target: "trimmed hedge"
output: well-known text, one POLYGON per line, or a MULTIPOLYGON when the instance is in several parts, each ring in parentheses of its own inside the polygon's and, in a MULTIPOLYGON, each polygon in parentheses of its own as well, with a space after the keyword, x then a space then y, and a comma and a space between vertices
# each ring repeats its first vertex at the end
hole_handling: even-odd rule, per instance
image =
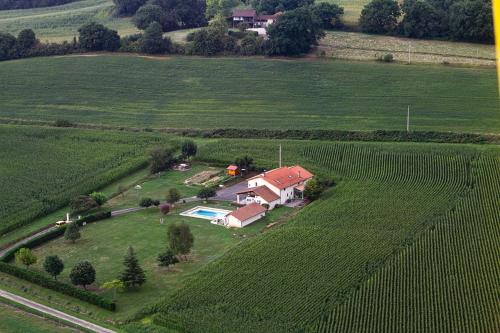
POLYGON ((98 295, 75 287, 52 279, 39 272, 20 268, 13 265, 8 264, 4 262, 0 262, 0 271, 28 281, 38 285, 64 294, 95 305, 107 310, 114 311, 116 310, 116 304, 98 295))
POLYGON ((111 211, 108 211, 104 212, 100 212, 93 214, 92 214, 85 216, 75 222, 80 226, 82 226, 84 222, 85 223, 90 223, 109 218, 111 218, 112 214, 111 211))

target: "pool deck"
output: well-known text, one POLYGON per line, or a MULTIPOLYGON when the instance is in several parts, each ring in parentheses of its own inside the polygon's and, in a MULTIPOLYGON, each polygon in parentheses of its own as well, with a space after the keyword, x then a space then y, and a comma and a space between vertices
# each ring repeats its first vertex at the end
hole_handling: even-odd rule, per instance
POLYGON ((203 210, 220 214, 224 216, 231 212, 230 210, 215 208, 203 206, 197 206, 190 209, 179 214, 179 215, 188 217, 204 219, 209 220, 213 220, 218 217, 223 217, 221 216, 205 216, 196 214, 195 212, 199 210, 203 210))

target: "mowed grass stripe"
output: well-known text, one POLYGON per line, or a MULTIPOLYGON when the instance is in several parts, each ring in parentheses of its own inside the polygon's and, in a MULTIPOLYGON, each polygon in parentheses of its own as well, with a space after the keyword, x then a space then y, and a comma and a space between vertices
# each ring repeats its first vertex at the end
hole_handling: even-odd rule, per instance
POLYGON ((500 120, 498 116, 496 78, 493 69, 451 68, 440 66, 411 66, 392 64, 362 63, 333 61, 321 62, 300 60, 292 61, 253 59, 210 59, 181 57, 164 60, 145 59, 131 56, 110 56, 91 57, 62 57, 30 59, 0 63, 0 69, 5 80, 0 83, 0 100, 3 118, 54 120, 62 118, 76 122, 139 127, 217 128, 327 129, 366 130, 384 129, 404 130, 406 125, 406 107, 411 104, 411 129, 416 130, 499 133, 500 120))

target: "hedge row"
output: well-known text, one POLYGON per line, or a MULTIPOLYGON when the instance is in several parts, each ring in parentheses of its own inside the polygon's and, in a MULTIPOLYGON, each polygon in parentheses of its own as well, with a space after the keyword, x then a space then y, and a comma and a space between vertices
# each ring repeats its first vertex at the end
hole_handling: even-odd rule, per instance
POLYGON ((21 268, 8 264, 4 262, 0 262, 0 271, 28 281, 38 285, 64 294, 92 304, 111 311, 115 311, 117 307, 115 303, 98 295, 55 280, 39 272, 21 268))
POLYGON ((489 135, 466 133, 440 132, 428 131, 417 131, 413 132, 380 130, 372 131, 354 131, 332 130, 282 130, 260 129, 230 129, 198 130, 184 130, 179 133, 184 136, 211 138, 257 138, 280 139, 317 140, 340 141, 360 141, 423 142, 454 143, 500 143, 500 137, 496 135, 489 135))

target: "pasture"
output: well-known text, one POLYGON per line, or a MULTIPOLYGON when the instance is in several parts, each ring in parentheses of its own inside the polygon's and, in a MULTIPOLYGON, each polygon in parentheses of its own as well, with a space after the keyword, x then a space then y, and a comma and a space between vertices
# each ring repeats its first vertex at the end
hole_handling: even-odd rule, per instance
POLYGON ((101 132, 71 129, 6 126, 0 126, 0 185, 4 189, 0 194, 0 229, 2 233, 30 222, 37 217, 43 216, 64 206, 77 195, 89 193, 127 175, 132 171, 145 166, 148 148, 160 143, 167 144, 168 139, 157 136, 138 135, 131 142, 126 134, 115 132, 101 132))
POLYGON ((343 61, 273 60, 260 59, 179 57, 152 59, 121 55, 97 55, 26 59, 0 63, 0 70, 5 78, 0 84, 1 120, 7 118, 53 121, 64 118, 73 122, 144 128, 261 128, 279 129, 406 130, 407 105, 411 106, 410 128, 415 131, 437 131, 499 133, 500 121, 498 114, 496 72, 491 69, 352 62, 343 61))
POLYGON ((71 41, 74 36, 78 36, 78 28, 89 22, 96 22, 118 31, 121 36, 132 34, 138 31, 132 23, 130 18, 117 18, 112 16, 113 4, 112 0, 83 0, 64 5, 51 7, 28 9, 0 11, 0 31, 16 34, 23 29, 29 28, 33 30, 41 41, 60 42, 65 40, 71 41))
POLYGON ((339 31, 328 31, 323 39, 320 40, 318 49, 325 52, 327 57, 332 57, 336 59, 345 59, 369 61, 389 53, 393 54, 395 61, 407 63, 409 60, 413 63, 444 64, 444 63, 466 65, 495 66, 495 49, 494 45, 488 45, 446 41, 413 39, 392 36, 372 35, 360 33, 339 31))
MULTIPOLYGON (((334 177, 339 184, 321 199, 308 206, 284 226, 249 241, 205 268, 191 279, 179 292, 161 302, 152 318, 155 324, 174 329, 196 332, 234 332, 244 327, 247 332, 330 331, 334 332, 379 330, 390 332, 410 331, 453 332, 462 327, 475 331, 498 331, 498 303, 494 301, 499 271, 495 251, 499 233, 498 218, 498 179, 500 164, 498 147, 432 144, 331 143, 285 141, 283 147, 285 164, 300 163, 320 174, 334 177)), ((254 156, 258 165, 270 168, 277 164, 277 142, 253 140, 222 140, 202 147, 199 156, 201 160, 213 162, 231 160, 233 156, 247 154, 254 156)))

